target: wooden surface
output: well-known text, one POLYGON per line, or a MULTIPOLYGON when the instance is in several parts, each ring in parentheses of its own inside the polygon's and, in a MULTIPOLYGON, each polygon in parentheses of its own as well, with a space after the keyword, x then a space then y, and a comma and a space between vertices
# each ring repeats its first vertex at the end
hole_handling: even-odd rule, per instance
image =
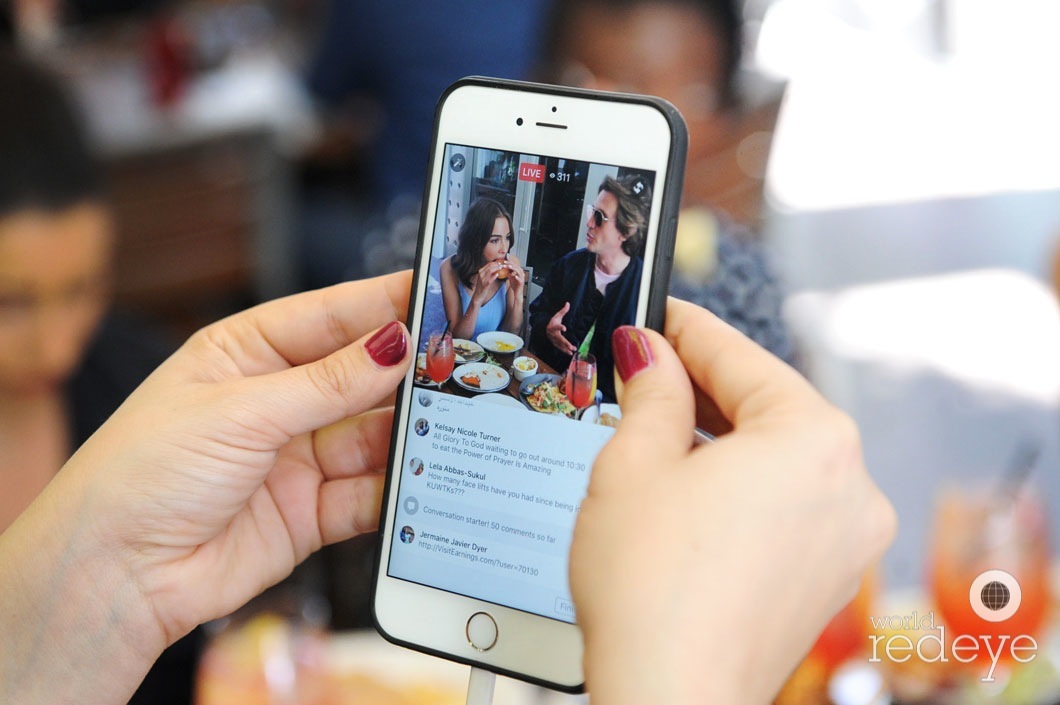
POLYGON ((268 135, 256 129, 218 135, 189 143, 112 157, 106 163, 108 182, 118 236, 116 251, 116 298, 119 305, 159 321, 181 338, 203 325, 262 298, 263 253, 268 251, 266 232, 274 225, 265 203, 273 186, 269 167, 271 151, 268 135))

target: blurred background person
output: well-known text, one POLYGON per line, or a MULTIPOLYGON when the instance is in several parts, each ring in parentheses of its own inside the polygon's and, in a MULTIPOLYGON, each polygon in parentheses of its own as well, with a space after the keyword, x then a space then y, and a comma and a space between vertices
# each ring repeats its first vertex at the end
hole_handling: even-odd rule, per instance
POLYGON ((735 0, 564 0, 553 3, 543 36, 542 75, 547 81, 582 87, 657 95, 677 105, 688 125, 690 142, 671 293, 706 307, 786 361, 794 361, 793 345, 781 319, 782 293, 754 233, 719 209, 718 175, 721 153, 732 148, 740 104, 737 73, 740 66, 742 33, 739 6, 735 0))
MULTIPOLYGON (((114 235, 101 177, 75 110, 60 84, 41 67, 0 49, 0 487, 0 532, 7 528, 51 480, 69 457, 169 353, 172 348, 141 326, 109 312, 114 235)), ((148 677, 133 703, 190 703, 198 640, 195 632, 169 650, 148 677)))
POLYGON ((20 49, 44 52, 62 42, 64 30, 71 24, 105 22, 117 17, 146 14, 173 3, 168 0, 8 0, 0 4, 0 37, 12 39, 20 49))
POLYGON ((435 105, 445 88, 464 75, 485 75, 504 78, 525 78, 536 60, 542 18, 547 1, 493 2, 486 0, 461 0, 439 4, 421 3, 414 0, 326 0, 307 74, 307 87, 321 107, 327 126, 324 144, 318 146, 318 158, 303 189, 300 221, 305 283, 312 286, 409 267, 413 260, 435 105))
POLYGON ((469 207, 458 235, 457 252, 442 262, 440 269, 443 303, 447 320, 453 337, 474 340, 480 333, 501 330, 519 335, 523 325, 523 307, 525 292, 524 274, 521 263, 510 251, 514 243, 514 231, 511 216, 501 204, 489 198, 480 198, 469 207))

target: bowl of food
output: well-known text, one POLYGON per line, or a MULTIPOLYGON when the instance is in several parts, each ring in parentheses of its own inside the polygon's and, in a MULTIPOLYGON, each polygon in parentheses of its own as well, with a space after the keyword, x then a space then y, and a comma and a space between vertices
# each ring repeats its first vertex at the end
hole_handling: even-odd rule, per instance
POLYGON ((528 377, 537 373, 538 369, 538 364, 536 360, 530 357, 524 356, 518 356, 513 362, 512 370, 515 378, 520 382, 528 377))
POLYGON ((573 419, 578 411, 560 389, 563 379, 560 375, 541 373, 528 377, 520 383, 519 392, 525 406, 536 412, 555 415, 562 415, 573 419))
POLYGON ((522 349, 524 342, 522 338, 514 334, 501 331, 492 331, 479 334, 476 339, 477 343, 483 347, 487 351, 497 354, 516 354, 522 349))

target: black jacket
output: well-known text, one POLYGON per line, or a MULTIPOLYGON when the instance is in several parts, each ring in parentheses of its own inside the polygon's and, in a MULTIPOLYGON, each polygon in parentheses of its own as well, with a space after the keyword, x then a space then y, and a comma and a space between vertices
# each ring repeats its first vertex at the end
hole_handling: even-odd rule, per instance
POLYGON ((618 326, 635 324, 636 305, 644 263, 639 257, 633 257, 621 276, 607 286, 603 295, 597 290, 595 282, 595 255, 584 248, 568 254, 554 263, 543 291, 530 305, 530 338, 529 349, 560 373, 564 373, 570 361, 570 356, 557 350, 547 338, 546 329, 549 320, 569 301, 570 309, 563 319, 566 330, 565 337, 577 347, 581 344, 595 321, 596 327, 589 349, 597 361, 598 389, 603 393, 605 401, 615 401, 611 334, 618 326))

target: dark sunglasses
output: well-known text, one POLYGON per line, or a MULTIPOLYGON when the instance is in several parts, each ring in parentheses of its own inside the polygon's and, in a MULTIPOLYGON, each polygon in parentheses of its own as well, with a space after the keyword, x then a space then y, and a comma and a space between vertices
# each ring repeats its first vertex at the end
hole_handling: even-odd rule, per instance
POLYGON ((591 204, 586 204, 585 209, 586 216, 592 215, 594 224, 597 228, 602 227, 605 222, 609 222, 610 218, 601 210, 595 207, 591 204))

